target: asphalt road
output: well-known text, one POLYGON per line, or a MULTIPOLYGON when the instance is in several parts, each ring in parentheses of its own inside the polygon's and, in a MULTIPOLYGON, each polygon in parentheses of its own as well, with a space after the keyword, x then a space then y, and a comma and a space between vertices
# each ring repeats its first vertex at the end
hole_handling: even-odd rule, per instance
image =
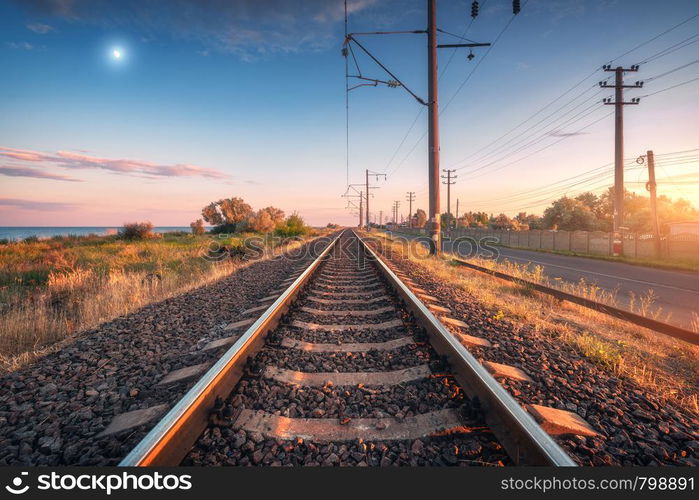
MULTIPOLYGON (((575 256, 570 256, 502 247, 495 247, 499 252, 498 262, 506 260, 531 267, 541 266, 545 275, 553 283, 559 280, 569 283, 577 283, 582 279, 616 295, 617 306, 628 309, 634 294, 638 305, 638 297, 646 296, 650 291, 656 296, 651 309, 660 308, 661 315, 658 319, 686 328, 691 328, 694 313, 699 322, 699 273, 658 269, 636 265, 575 256)), ((445 250, 450 251, 449 242, 445 240, 445 250)), ((640 312, 636 306, 634 312, 640 312)))

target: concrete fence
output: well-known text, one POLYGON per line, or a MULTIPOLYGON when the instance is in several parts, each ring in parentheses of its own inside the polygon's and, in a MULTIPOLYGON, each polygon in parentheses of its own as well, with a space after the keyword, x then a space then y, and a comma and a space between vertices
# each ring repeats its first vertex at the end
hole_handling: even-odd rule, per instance
MULTIPOLYGON (((470 237, 477 240, 486 237, 492 238, 500 245, 512 247, 545 250, 568 251, 584 254, 612 255, 612 233, 597 231, 570 231, 538 230, 517 231, 474 228, 459 228, 451 231, 451 238, 464 237, 470 237)), ((662 236, 660 243, 660 256, 679 258, 699 258, 699 235, 688 233, 662 236)), ((660 257, 656 253, 655 238, 653 234, 641 233, 623 233, 623 255, 631 257, 646 258, 660 257)), ((426 234, 425 229, 415 229, 399 228, 398 232, 403 232, 413 234, 426 234)))

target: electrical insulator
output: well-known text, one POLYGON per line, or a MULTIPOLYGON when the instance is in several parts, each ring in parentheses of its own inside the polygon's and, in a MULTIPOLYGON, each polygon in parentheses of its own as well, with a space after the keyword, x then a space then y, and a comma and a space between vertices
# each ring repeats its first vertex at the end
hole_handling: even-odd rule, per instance
POLYGON ((468 55, 467 54, 467 58, 470 62, 474 57, 475 59, 475 56, 472 51, 471 49, 468 55))
POLYGON ((341 52, 343 57, 347 57, 348 55, 348 49, 345 47, 343 47, 341 52))
POLYGON ((517 15, 519 13, 521 9, 520 0, 513 0, 513 14, 517 15))
POLYGON ((479 10, 479 5, 478 1, 474 0, 472 3, 471 10, 471 14, 472 18, 474 18, 478 16, 479 10))

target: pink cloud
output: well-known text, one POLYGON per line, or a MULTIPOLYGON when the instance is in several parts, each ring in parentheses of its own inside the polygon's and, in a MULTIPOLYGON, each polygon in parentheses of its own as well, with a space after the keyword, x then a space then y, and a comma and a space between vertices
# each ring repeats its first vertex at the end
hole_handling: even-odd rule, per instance
POLYGON ((83 182, 82 180, 58 174, 53 174, 45 171, 32 168, 7 166, 0 166, 0 175, 19 177, 26 177, 47 179, 74 182, 83 182))
POLYGON ((29 210, 46 211, 67 210, 74 208, 76 205, 74 204, 58 202, 47 202, 30 200, 9 198, 0 198, 0 207, 6 206, 21 209, 29 210))
POLYGON ((103 158, 84 154, 66 151, 59 151, 54 154, 4 147, 0 147, 0 156, 20 161, 49 163, 62 168, 75 169, 100 169, 125 175, 167 177, 201 177, 213 179, 230 179, 229 175, 214 169, 188 164, 159 164, 142 160, 116 159, 103 158))

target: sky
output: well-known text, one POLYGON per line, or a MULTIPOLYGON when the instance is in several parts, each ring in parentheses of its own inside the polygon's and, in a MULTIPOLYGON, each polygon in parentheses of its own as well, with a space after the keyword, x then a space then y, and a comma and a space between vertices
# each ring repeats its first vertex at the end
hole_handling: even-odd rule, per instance
MULTIPOLYGON (((20 0, 0 3, 0 226, 100 226, 147 220, 157 225, 185 225, 198 218, 202 206, 221 198, 240 196, 257 209, 271 205, 300 214, 312 225, 357 223, 356 211, 347 208, 346 184, 364 182, 366 169, 387 174, 387 180, 372 178, 371 217, 389 217, 394 200, 401 201, 400 213, 408 215, 407 191, 417 193, 413 208, 427 208, 427 121, 425 108, 400 87, 362 86, 349 92, 349 130, 346 126, 343 0, 170 0, 20 0)), ((510 0, 481 0, 478 18, 471 19, 471 1, 438 0, 439 43, 459 43, 457 35, 493 46, 473 49, 474 59, 467 59, 468 49, 439 49, 441 169, 458 169, 451 193, 453 213, 458 198, 460 210, 482 210, 495 213, 541 212, 553 199, 591 189, 600 191, 611 185, 614 153, 614 109, 601 101, 612 93, 597 83, 612 76, 601 65, 640 65, 639 72, 626 74, 626 84, 644 80, 643 88, 626 90, 626 99, 641 97, 640 104, 624 106, 628 188, 643 193, 648 170, 634 160, 652 149, 657 157, 658 194, 688 199, 699 207, 699 79, 699 6, 695 0, 652 1, 642 0, 522 0, 522 11, 514 17, 510 0)), ((426 100, 426 41, 424 33, 356 37, 412 91, 426 100)), ((349 32, 425 29, 425 0, 349 0, 349 32)), ((354 45, 361 75, 384 80, 390 78, 354 45)), ((442 208, 446 212, 446 186, 442 186, 442 208)))

